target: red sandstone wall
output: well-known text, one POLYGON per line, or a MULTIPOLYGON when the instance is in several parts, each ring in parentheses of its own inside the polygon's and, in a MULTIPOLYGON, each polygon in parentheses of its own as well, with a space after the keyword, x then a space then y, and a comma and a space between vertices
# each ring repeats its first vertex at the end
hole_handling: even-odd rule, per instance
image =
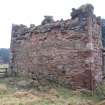
POLYGON ((96 82, 100 82, 102 77, 101 76, 101 68, 102 64, 101 49, 102 45, 101 44, 101 31, 99 22, 96 17, 92 14, 84 15, 84 13, 80 14, 74 18, 75 14, 74 12, 73 19, 64 21, 59 21, 44 25, 31 28, 27 28, 24 26, 16 26, 18 25, 13 26, 11 44, 12 59, 11 62, 11 69, 13 72, 17 72, 25 74, 30 76, 34 79, 47 80, 56 82, 60 84, 74 88, 79 88, 84 87, 82 88, 92 89, 96 86, 96 82))

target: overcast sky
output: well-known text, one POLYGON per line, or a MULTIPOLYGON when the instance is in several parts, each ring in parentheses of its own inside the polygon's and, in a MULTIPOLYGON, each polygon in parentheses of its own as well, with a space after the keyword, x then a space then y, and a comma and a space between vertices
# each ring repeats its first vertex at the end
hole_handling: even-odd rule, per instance
POLYGON ((76 8, 82 5, 82 4, 89 3, 93 4, 93 5, 95 8, 95 13, 97 16, 101 16, 101 17, 105 18, 105 5, 104 0, 0 0, 0 33, 0 48, 8 48, 10 47, 11 31, 11 26, 13 23, 16 24, 24 24, 29 26, 29 24, 33 24, 37 25, 40 24, 43 19, 43 16, 46 15, 50 15, 54 16, 54 19, 57 20, 61 19, 61 18, 65 19, 70 18, 70 16, 71 8, 75 7, 76 8))

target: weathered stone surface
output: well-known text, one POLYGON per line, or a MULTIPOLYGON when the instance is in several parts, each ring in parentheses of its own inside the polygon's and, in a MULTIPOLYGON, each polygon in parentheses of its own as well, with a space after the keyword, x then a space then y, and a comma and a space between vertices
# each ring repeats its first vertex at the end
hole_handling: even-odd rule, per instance
POLYGON ((87 5, 83 5, 79 8, 78 9, 72 8, 72 12, 71 15, 72 19, 73 19, 77 17, 79 17, 81 20, 84 16, 85 18, 91 15, 93 15, 94 7, 90 4, 85 4, 87 5))
POLYGON ((43 20, 41 24, 43 25, 48 24, 54 22, 53 17, 54 16, 44 16, 45 19, 43 20))
MULTIPOLYGON (((93 7, 90 5, 86 5, 79 8, 80 9, 73 10, 72 15, 72 19, 57 21, 47 21, 46 18, 43 24, 44 25, 34 26, 27 28, 28 27, 22 25, 18 26, 18 25, 13 26, 12 30, 11 47, 12 56, 11 65, 11 69, 14 74, 19 73, 26 75, 32 78, 33 80, 46 81, 46 80, 58 83, 62 85, 74 88, 82 88, 91 89, 91 90, 95 88, 97 83, 102 81, 102 54, 101 50, 102 46, 101 39, 101 22, 99 25, 99 21, 93 13, 93 7)), ((50 17, 45 17, 48 18, 50 17)))
POLYGON ((17 82, 17 84, 16 85, 20 88, 30 88, 32 85, 32 80, 29 81, 28 79, 28 81, 24 80, 17 82))

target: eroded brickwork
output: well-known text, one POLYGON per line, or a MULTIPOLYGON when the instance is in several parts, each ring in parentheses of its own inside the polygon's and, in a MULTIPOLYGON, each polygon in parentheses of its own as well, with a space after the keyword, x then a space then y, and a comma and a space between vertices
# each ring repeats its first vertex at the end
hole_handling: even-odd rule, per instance
POLYGON ((54 21, 52 16, 45 16, 45 20, 43 20, 42 25, 37 26, 31 25, 28 29, 26 26, 22 25, 13 25, 12 29, 11 46, 11 69, 12 73, 22 73, 31 77, 33 78, 31 79, 37 80, 37 78, 41 80, 45 80, 54 81, 60 84, 74 88, 80 88, 93 89, 96 87, 96 83, 101 82, 102 80, 102 54, 101 50, 102 46, 101 37, 101 24, 100 19, 96 17, 93 13, 93 6, 89 4, 88 5, 84 5, 82 6, 78 9, 73 9, 71 15, 72 18, 67 20, 54 21))

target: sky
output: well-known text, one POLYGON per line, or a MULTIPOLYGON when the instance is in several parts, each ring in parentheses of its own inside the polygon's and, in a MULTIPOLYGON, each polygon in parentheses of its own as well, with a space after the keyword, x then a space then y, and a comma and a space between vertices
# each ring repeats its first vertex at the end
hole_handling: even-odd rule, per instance
POLYGON ((94 7, 95 8, 94 11, 97 17, 98 16, 102 16, 100 17, 105 18, 105 11, 104 13, 105 7, 105 0, 0 0, 0 33, 0 48, 8 48, 10 47, 11 35, 11 28, 12 24, 23 24, 29 26, 31 24, 39 25, 43 19, 45 15, 52 15, 54 18, 54 20, 60 20, 61 18, 66 19, 70 18, 70 13, 72 8, 77 8, 82 5, 87 3, 91 3, 94 7))

